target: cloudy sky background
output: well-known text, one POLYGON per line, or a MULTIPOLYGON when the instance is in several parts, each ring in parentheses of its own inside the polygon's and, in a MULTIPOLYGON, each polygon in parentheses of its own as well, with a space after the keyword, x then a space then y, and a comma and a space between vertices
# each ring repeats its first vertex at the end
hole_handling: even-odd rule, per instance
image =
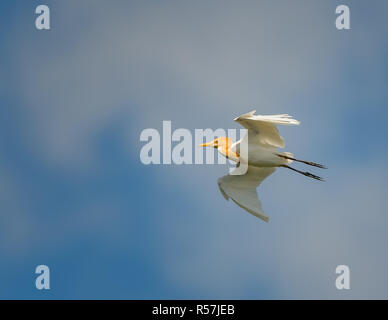
POLYGON ((227 1, 160 1, 88 0, 44 1, 51 8, 51 31, 35 30, 35 8, 41 1, 6 1, 0 3, 0 260, 0 298, 60 299, 64 298, 147 299, 195 298, 296 299, 388 298, 387 280, 388 258, 386 251, 388 219, 384 201, 388 190, 386 162, 388 60, 387 17, 388 4, 384 1, 227 1), (330 168, 322 173, 328 182, 320 183, 285 170, 279 170, 264 182, 259 192, 265 211, 271 216, 268 224, 250 215, 222 197, 215 181, 228 170, 225 165, 144 166, 140 161, 140 132, 145 128, 162 129, 162 120, 171 120, 173 128, 239 128, 232 118, 251 110, 252 106, 261 114, 289 113, 303 123, 298 127, 281 127, 288 149, 301 158, 324 163, 330 168), (338 4, 349 4, 351 12, 351 31, 338 31, 335 27, 335 9, 338 4), (47 264, 51 271, 51 290, 44 292, 35 289, 35 266, 47 264), (351 290, 337 290, 335 286, 335 266, 347 264, 351 272, 351 290))

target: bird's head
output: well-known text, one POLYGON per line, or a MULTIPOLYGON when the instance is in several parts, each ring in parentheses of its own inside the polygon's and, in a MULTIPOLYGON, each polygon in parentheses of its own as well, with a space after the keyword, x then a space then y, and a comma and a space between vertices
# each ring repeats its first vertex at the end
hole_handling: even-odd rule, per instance
POLYGON ((232 142, 230 138, 224 137, 220 137, 218 138, 217 138, 212 141, 199 145, 201 147, 209 147, 218 148, 223 147, 227 149, 231 146, 232 142))

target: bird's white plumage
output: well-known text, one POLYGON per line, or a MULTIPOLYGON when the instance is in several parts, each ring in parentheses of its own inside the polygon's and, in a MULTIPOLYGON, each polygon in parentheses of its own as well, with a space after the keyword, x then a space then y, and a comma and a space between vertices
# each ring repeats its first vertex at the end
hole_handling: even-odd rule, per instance
POLYGON ((258 167, 249 166, 247 172, 243 175, 226 175, 218 179, 218 185, 221 192, 227 201, 230 198, 238 205, 246 210, 253 215, 262 219, 268 223, 269 218, 262 209, 260 201, 258 197, 256 188, 260 185, 262 181, 275 171, 275 167, 258 168, 258 167))

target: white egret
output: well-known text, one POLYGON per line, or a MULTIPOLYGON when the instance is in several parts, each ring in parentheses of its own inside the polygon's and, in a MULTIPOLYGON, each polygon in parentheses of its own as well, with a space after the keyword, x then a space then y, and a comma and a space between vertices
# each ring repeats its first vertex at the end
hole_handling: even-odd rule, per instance
POLYGON ((224 137, 220 137, 210 142, 199 145, 205 147, 207 146, 216 148, 221 154, 239 164, 242 163, 248 164, 248 171, 243 175, 226 175, 218 179, 218 185, 221 192, 227 201, 230 198, 238 205, 250 213, 268 222, 269 218, 264 212, 257 194, 256 188, 261 184, 261 182, 275 171, 277 167, 282 167, 290 169, 311 178, 322 181, 322 178, 307 172, 300 171, 288 165, 295 161, 320 168, 325 168, 325 166, 312 162, 301 160, 294 158, 293 154, 288 152, 278 152, 277 148, 284 148, 285 144, 283 139, 280 135, 276 125, 298 125, 301 123, 287 114, 275 115, 255 115, 256 110, 247 113, 233 119, 249 131, 243 139, 233 143, 230 138, 224 137), (241 142, 247 142, 248 147, 247 158, 246 160, 240 152, 241 142))

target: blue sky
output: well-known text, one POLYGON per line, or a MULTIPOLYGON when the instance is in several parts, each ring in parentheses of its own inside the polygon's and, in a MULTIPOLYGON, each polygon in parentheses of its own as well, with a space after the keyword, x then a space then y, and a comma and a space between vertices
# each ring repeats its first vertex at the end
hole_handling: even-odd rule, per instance
POLYGON ((388 189, 385 163, 387 127, 388 44, 386 34, 388 5, 383 1, 341 1, 351 9, 351 31, 337 31, 334 25, 337 1, 137 1, 44 1, 51 8, 51 31, 37 31, 34 26, 35 8, 41 1, 1 1, 0 38, 0 131, 0 299, 153 299, 228 298, 233 299, 388 298, 386 272, 388 268, 385 197, 388 189), (328 182, 320 183, 281 169, 264 182, 258 191, 265 211, 270 217, 269 225, 222 198, 216 180, 228 170, 224 165, 144 166, 140 161, 140 132, 145 128, 162 129, 162 120, 171 120, 173 128, 239 128, 232 118, 251 110, 252 106, 261 114, 289 113, 302 122, 300 126, 280 128, 288 150, 301 158, 326 164, 330 169, 322 173, 328 182), (335 266, 346 263, 351 269, 351 291, 338 291, 335 287, 335 266), (44 292, 35 289, 35 266, 47 264, 51 271, 51 290, 44 292))

